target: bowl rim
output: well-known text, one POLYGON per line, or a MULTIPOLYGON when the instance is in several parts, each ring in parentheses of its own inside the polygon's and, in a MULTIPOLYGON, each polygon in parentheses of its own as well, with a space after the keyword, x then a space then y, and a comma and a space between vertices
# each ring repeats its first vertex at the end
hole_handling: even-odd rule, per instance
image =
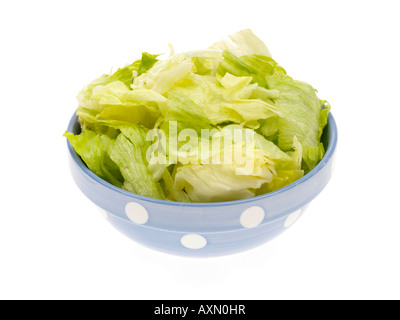
MULTIPOLYGON (((67 139, 67 144, 69 152, 73 160, 84 173, 96 182, 113 191, 133 199, 149 202, 160 205, 187 207, 213 207, 226 206, 250 203, 256 201, 273 197, 278 194, 283 193, 305 182, 315 176, 330 160, 336 148, 338 139, 338 135, 336 122, 331 112, 329 112, 328 119, 329 132, 330 134, 327 148, 324 156, 317 165, 308 173, 298 180, 284 187, 272 192, 257 196, 245 199, 221 202, 199 203, 193 203, 177 202, 165 200, 161 200, 135 194, 122 189, 115 186, 100 178, 89 169, 67 139)), ((68 132, 72 132, 75 125, 78 121, 78 117, 75 112, 70 121, 67 130, 68 132)))

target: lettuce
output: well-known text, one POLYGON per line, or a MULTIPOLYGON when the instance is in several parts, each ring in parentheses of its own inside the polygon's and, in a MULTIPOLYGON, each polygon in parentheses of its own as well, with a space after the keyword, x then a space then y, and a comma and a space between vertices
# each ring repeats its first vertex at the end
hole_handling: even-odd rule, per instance
POLYGON ((267 47, 251 30, 247 29, 230 36, 230 40, 223 40, 206 49, 176 54, 172 52, 168 58, 159 61, 159 55, 144 52, 140 59, 110 75, 104 75, 92 82, 79 93, 77 113, 82 131, 78 136, 68 132, 64 134, 91 171, 111 184, 136 194, 157 199, 182 202, 209 202, 245 199, 277 190, 301 178, 316 166, 326 152, 320 138, 327 123, 330 107, 326 101, 319 99, 314 88, 308 84, 294 79, 273 59, 267 47))
POLYGON ((234 165, 192 165, 188 164, 179 168, 175 178, 178 188, 185 189, 190 199, 194 202, 215 202, 226 201, 249 198, 255 196, 253 189, 259 189, 265 182, 270 182, 272 177, 262 177, 255 175, 237 175, 234 165))
POLYGON ((146 140, 147 131, 144 127, 138 126, 131 126, 129 127, 121 128, 121 133, 110 145, 108 151, 111 159, 118 165, 125 180, 125 189, 140 195, 158 199, 164 199, 164 195, 162 190, 158 183, 154 179, 149 169, 146 155, 149 144, 146 140))
POLYGON ((238 56, 250 54, 258 54, 264 56, 271 57, 271 54, 267 47, 260 38, 259 38, 249 29, 238 31, 238 32, 234 34, 229 36, 230 41, 226 40, 225 39, 210 46, 210 48, 217 49, 221 51, 227 50, 238 56))
POLYGON ((87 86, 79 93, 77 98, 81 108, 88 108, 87 104, 90 102, 90 98, 92 95, 94 87, 95 88, 98 86, 104 86, 108 84, 112 83, 116 81, 119 81, 123 83, 127 86, 129 86, 141 63, 141 61, 137 60, 130 65, 126 67, 118 69, 116 72, 111 75, 103 75, 97 79, 93 81, 87 86))
POLYGON ((321 107, 324 103, 317 97, 315 89, 309 85, 303 82, 295 80, 284 74, 277 73, 267 79, 271 88, 278 90, 280 93, 279 97, 275 99, 275 103, 281 114, 279 117, 278 126, 279 133, 278 138, 278 145, 282 150, 287 151, 291 149, 294 137, 297 137, 303 148, 303 159, 307 170, 312 170, 325 154, 323 145, 320 141, 323 129, 327 123, 327 116, 330 108, 326 106, 321 107))
POLYGON ((145 51, 142 55, 142 60, 141 58, 140 64, 137 71, 137 76, 139 76, 144 73, 145 73, 153 67, 153 65, 158 61, 157 57, 160 55, 153 55, 146 52, 145 51))
POLYGON ((100 85, 94 88, 90 97, 85 103, 86 107, 79 107, 77 113, 79 117, 89 123, 97 123, 112 126, 136 124, 151 126, 157 120, 160 115, 159 109, 161 104, 165 103, 167 99, 155 92, 147 89, 139 88, 133 90, 128 88, 122 81, 116 81, 104 86, 100 85))
POLYGON ((75 135, 66 131, 64 135, 69 141, 75 150, 81 157, 91 171, 108 182, 118 187, 122 187, 124 180, 117 165, 112 161, 107 152, 109 145, 112 141, 107 135, 97 134, 90 130, 85 130, 79 135, 75 135))

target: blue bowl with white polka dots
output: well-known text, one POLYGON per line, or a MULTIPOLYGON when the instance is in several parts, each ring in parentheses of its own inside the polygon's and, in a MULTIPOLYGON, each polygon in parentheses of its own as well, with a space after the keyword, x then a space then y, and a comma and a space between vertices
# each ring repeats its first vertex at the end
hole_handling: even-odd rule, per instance
MULTIPOLYGON (((227 255, 247 250, 260 245, 274 238, 293 225, 304 212, 309 203, 322 191, 331 178, 337 141, 337 128, 333 117, 330 113, 327 126, 324 131, 322 138, 326 151, 325 156, 315 168, 301 179, 281 189, 271 193, 243 200, 215 203, 180 203, 153 199, 133 194, 112 185, 103 180, 90 171, 68 142, 70 165, 73 178, 80 189, 94 204, 98 206, 113 226, 131 239, 143 245, 157 250, 176 255, 196 257, 207 257, 227 255)), ((78 135, 81 129, 77 117, 73 116, 69 125, 68 131, 78 135)))

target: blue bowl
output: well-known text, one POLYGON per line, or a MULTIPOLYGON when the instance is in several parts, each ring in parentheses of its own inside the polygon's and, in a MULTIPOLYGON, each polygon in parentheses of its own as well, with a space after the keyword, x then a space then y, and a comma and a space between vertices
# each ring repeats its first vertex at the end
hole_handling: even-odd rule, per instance
MULTIPOLYGON (((274 238, 293 225, 304 212, 309 203, 322 191, 331 178, 337 141, 337 128, 333 116, 329 114, 328 125, 324 131, 322 138, 326 151, 325 156, 315 168, 301 179, 281 189, 271 193, 243 200, 215 203, 180 203, 153 199, 133 194, 112 185, 103 180, 90 171, 68 142, 70 166, 73 178, 82 192, 107 215, 108 221, 118 230, 133 240, 153 249, 176 255, 196 257, 204 257, 228 255, 250 249, 262 244, 274 238)), ((77 135, 81 131, 77 116, 73 116, 67 130, 77 135)))

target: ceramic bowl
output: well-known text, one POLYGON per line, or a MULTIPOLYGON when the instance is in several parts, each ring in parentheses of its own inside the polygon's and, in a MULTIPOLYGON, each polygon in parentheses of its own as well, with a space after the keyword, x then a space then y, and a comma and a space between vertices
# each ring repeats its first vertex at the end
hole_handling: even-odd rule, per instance
MULTIPOLYGON (((309 203, 322 191, 331 178, 337 141, 337 128, 333 117, 330 113, 327 126, 324 131, 322 138, 326 151, 325 156, 313 170, 297 181, 281 189, 271 193, 243 200, 215 203, 180 203, 153 199, 133 194, 118 188, 101 179, 89 170, 68 142, 70 166, 73 178, 79 188, 93 203, 99 207, 112 225, 126 236, 139 243, 150 248, 176 255, 196 257, 206 257, 226 255, 236 253, 256 247, 274 238, 293 225, 304 212, 309 203)), ((73 115, 67 131, 77 134, 81 132, 77 117, 73 115)))

